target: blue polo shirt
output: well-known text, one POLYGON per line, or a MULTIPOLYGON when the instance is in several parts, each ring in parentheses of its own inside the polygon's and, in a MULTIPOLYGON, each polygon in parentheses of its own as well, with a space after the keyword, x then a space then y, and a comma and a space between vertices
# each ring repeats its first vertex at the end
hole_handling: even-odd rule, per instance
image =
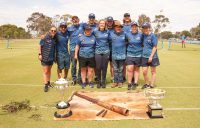
POLYGON ((82 57, 86 58, 90 58, 94 57, 95 53, 95 48, 96 40, 94 35, 87 36, 83 34, 80 34, 79 37, 79 41, 77 42, 77 46, 78 44, 80 48, 79 51, 79 56, 82 57))
POLYGON ((131 23, 127 24, 123 24, 123 31, 127 33, 131 32, 131 23))
MULTIPOLYGON (((149 58, 152 52, 153 47, 156 46, 157 46, 158 41, 156 35, 152 33, 151 33, 148 35, 143 34, 144 38, 143 39, 143 52, 142 57, 147 58, 149 58)), ((154 58, 158 58, 157 51, 156 51, 153 57, 154 58)))
POLYGON ((110 52, 108 38, 109 34, 108 30, 101 31, 99 30, 95 30, 94 33, 95 39, 96 37, 96 42, 95 53, 98 54, 106 54, 110 52))
POLYGON ((143 34, 139 32, 135 33, 130 32, 128 33, 127 34, 128 43, 127 50, 127 56, 130 57, 142 57, 143 45, 142 43, 143 39, 143 34))
POLYGON ((46 35, 46 36, 45 38, 40 40, 41 49, 42 59, 43 62, 50 62, 54 61, 55 53, 55 49, 56 41, 55 36, 53 39, 50 35, 46 35))
POLYGON ((68 30, 70 41, 70 52, 74 52, 75 50, 76 43, 77 43, 79 39, 78 35, 81 33, 83 33, 83 24, 78 24, 80 25, 73 25, 69 27, 68 26, 68 30))
POLYGON ((110 32, 109 37, 109 39, 112 43, 112 59, 117 60, 124 60, 126 57, 126 42, 127 40, 125 32, 122 31, 121 33, 117 33, 113 31, 114 32, 110 32))
POLYGON ((68 42, 69 36, 67 31, 64 33, 63 33, 60 31, 59 31, 56 36, 57 40, 56 47, 56 52, 59 53, 67 53, 68 55, 68 42))

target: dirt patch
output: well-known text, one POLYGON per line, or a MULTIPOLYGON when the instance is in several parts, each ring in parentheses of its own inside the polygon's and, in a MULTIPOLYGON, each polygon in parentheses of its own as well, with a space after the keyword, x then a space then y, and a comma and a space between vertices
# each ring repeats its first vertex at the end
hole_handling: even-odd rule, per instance
POLYGON ((147 110, 147 106, 149 103, 148 99, 145 97, 143 92, 130 93, 124 92, 78 92, 80 93, 87 96, 91 97, 110 104, 115 105, 126 108, 130 110, 129 115, 127 116, 122 115, 107 109, 107 113, 103 118, 100 114, 100 116, 96 116, 96 114, 104 108, 96 104, 90 102, 86 100, 76 96, 74 96, 72 101, 70 101, 71 109, 73 113, 71 117, 59 119, 60 118, 53 118, 56 120, 113 120, 132 119, 149 119, 148 115, 146 114, 147 110))

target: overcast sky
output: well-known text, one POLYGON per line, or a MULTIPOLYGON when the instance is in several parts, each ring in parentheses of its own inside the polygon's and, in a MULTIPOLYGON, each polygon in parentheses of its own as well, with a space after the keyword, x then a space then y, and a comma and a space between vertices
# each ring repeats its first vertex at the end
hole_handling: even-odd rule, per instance
POLYGON ((0 0, 0 25, 8 23, 13 24, 26 28, 26 19, 34 12, 40 12, 52 17, 57 14, 61 14, 60 15, 68 13, 68 14, 77 15, 80 17, 81 21, 87 21, 88 15, 91 12, 96 14, 97 19, 104 18, 108 16, 113 16, 115 19, 122 20, 124 12, 130 12, 132 20, 137 20, 140 14, 145 14, 153 20, 156 14, 160 14, 160 10, 163 10, 162 14, 166 15, 170 19, 170 23, 167 28, 167 30, 176 31, 188 30, 192 27, 196 26, 200 21, 200 0, 0 0))

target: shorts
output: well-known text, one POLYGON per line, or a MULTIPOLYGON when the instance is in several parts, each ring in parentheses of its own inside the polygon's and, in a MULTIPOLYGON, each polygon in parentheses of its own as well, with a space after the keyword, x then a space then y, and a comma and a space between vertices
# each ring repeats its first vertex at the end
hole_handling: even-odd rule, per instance
POLYGON ((148 58, 143 58, 142 56, 142 61, 141 65, 142 67, 146 67, 150 66, 151 67, 155 67, 160 65, 159 59, 157 58, 153 58, 151 63, 148 63, 148 58))
POLYGON ((142 58, 140 57, 127 57, 126 60, 126 65, 133 65, 139 67, 141 66, 142 58))
POLYGON ((70 67, 70 57, 68 53, 57 53, 57 57, 56 60, 57 58, 57 63, 58 69, 62 70, 63 69, 69 69, 70 67))
POLYGON ((86 67, 95 68, 95 57, 90 58, 86 58, 82 57, 79 56, 79 64, 80 68, 86 67))
POLYGON ((53 61, 45 62, 41 61, 41 65, 44 66, 52 66, 53 65, 53 61))

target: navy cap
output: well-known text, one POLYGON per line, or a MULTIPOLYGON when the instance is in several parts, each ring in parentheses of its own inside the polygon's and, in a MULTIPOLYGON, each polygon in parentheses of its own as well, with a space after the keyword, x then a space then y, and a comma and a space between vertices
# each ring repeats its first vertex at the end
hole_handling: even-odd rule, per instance
POLYGON ((61 21, 60 26, 67 26, 66 22, 62 22, 61 21))
POLYGON ((138 26, 138 23, 134 21, 131 23, 131 26, 135 25, 138 26))
POLYGON ((83 30, 88 29, 92 29, 90 25, 89 24, 85 24, 83 28, 85 29, 83 30))
POLYGON ((88 17, 90 20, 91 18, 95 19, 95 14, 94 13, 90 13, 88 17))
POLYGON ((112 16, 108 16, 110 17, 107 17, 107 21, 113 21, 113 17, 112 16))
POLYGON ((146 22, 142 24, 142 28, 150 28, 151 27, 150 23, 146 22))
POLYGON ((130 17, 130 14, 129 13, 125 13, 124 16, 124 17, 128 17, 126 16, 130 17))

